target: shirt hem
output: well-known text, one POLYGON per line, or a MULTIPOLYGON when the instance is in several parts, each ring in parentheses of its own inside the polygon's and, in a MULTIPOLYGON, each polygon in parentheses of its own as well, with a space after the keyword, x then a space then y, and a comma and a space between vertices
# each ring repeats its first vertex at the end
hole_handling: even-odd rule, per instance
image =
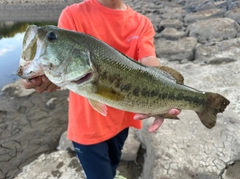
POLYGON ((91 145, 99 143, 107 140, 113 137, 123 130, 127 128, 132 127, 137 129, 141 129, 143 127, 137 126, 132 125, 130 126, 126 126, 121 128, 118 132, 113 135, 108 135, 104 137, 99 138, 89 139, 80 140, 81 137, 76 135, 76 134, 74 135, 70 133, 68 133, 68 139, 74 142, 85 145, 91 145))

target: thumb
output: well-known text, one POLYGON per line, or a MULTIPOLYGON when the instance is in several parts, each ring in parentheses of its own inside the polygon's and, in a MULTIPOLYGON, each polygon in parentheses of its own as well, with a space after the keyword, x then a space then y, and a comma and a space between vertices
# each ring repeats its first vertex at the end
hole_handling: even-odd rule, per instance
POLYGON ((164 119, 160 118, 155 118, 154 122, 153 123, 149 128, 148 131, 150 132, 154 132, 158 130, 164 121, 164 119))

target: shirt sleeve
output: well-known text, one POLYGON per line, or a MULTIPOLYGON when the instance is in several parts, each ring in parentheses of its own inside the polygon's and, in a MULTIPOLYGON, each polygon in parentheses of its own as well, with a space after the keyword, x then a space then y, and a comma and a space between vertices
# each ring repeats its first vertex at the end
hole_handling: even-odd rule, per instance
POLYGON ((146 21, 145 21, 143 30, 139 40, 138 49, 138 58, 141 59, 148 56, 156 56, 154 44, 154 39, 155 31, 152 24, 150 20, 146 18, 146 21))
POLYGON ((68 30, 76 30, 76 28, 73 16, 72 15, 71 11, 69 6, 67 6, 61 13, 59 18, 58 21, 58 27, 61 28, 68 30))

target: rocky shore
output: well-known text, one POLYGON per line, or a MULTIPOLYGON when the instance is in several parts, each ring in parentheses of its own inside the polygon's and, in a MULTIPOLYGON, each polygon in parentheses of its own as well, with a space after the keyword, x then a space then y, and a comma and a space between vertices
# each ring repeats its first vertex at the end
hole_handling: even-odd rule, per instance
POLYGON ((21 171, 23 166, 33 161, 40 155, 43 153, 50 153, 56 150, 59 140, 61 134, 66 130, 67 126, 68 100, 67 102, 68 95, 68 91, 58 91, 54 93, 45 93, 41 95, 31 91, 26 92, 22 90, 22 86, 19 81, 14 84, 12 84, 3 88, 4 92, 0 96, 0 169, 0 178, 5 179, 12 178, 21 171))
MULTIPOLYGON (((216 126, 210 130, 203 127, 196 114, 191 111, 183 111, 180 115, 180 121, 166 120, 160 130, 154 133, 148 133, 147 128, 153 119, 145 120, 143 130, 133 131, 131 140, 140 142, 135 145, 136 151, 131 160, 137 160, 137 164, 122 161, 119 172, 130 179, 239 179, 240 173, 240 120, 240 81, 240 37, 240 1, 230 0, 215 1, 211 0, 147 0, 125 0, 134 9, 150 18, 156 31, 155 41, 156 51, 162 65, 167 65, 182 73, 185 78, 185 84, 204 91, 217 92, 227 97, 231 103, 223 114, 218 115, 218 120, 216 126), (144 161, 136 155, 141 144, 140 156, 144 157, 144 161), (143 156, 143 147, 146 152, 143 156)), ((5 87, 0 98, 0 179, 11 178, 21 179, 66 178, 77 179, 84 177, 74 156, 68 149, 72 146, 60 148, 56 151, 57 144, 61 134, 66 130, 67 122, 67 99, 68 91, 62 90, 55 93, 45 93, 40 95, 36 93, 25 94, 26 90, 15 84, 14 87, 5 87), (34 160, 41 154, 40 158, 34 160)), ((15 2, 5 0, 0 6, 0 14, 7 8, 14 7, 15 2)), ((54 0, 48 3, 56 3, 54 0)), ((131 142, 125 146, 131 146, 131 142)), ((25 5, 30 2, 24 1, 25 5)), ((128 154, 127 150, 123 154, 128 154)), ((64 1, 71 3, 73 1, 64 1)))

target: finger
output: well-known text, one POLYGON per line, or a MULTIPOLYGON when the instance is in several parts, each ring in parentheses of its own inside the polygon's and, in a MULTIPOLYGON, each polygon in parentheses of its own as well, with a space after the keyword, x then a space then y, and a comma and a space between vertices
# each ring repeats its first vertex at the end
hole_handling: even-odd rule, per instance
POLYGON ((43 93, 41 92, 47 91, 48 87, 50 84, 48 81, 47 83, 43 83, 34 89, 39 93, 43 93))
POLYGON ((23 83, 24 88, 29 89, 34 88, 41 84, 41 77, 37 77, 35 78, 34 78, 30 80, 22 80, 22 85, 23 83))
POLYGON ((40 76, 38 77, 36 77, 32 79, 28 80, 28 82, 35 85, 35 86, 39 86, 42 82, 42 77, 40 76))
POLYGON ((54 84, 44 75, 42 77, 42 81, 41 85, 40 85, 36 88, 34 89, 39 93, 41 93, 45 91, 52 92, 57 90, 58 89, 60 88, 54 84))
POLYGON ((172 108, 174 109, 170 109, 168 112, 169 115, 174 116, 178 116, 176 115, 180 114, 181 110, 179 109, 172 108))
POLYGON ((43 83, 47 83, 45 84, 47 85, 45 91, 52 92, 59 88, 58 86, 53 83, 44 75, 42 78, 43 83))
POLYGON ((35 85, 30 82, 32 81, 28 81, 24 79, 22 81, 22 86, 23 84, 24 88, 29 89, 35 87, 35 85))
POLYGON ((148 130, 149 132, 153 132, 159 129, 162 124, 164 121, 164 119, 160 118, 155 118, 154 122, 153 123, 149 128, 148 130))
POLYGON ((149 116, 145 114, 137 114, 132 118, 135 120, 142 120, 148 118, 149 118, 149 116))
POLYGON ((52 83, 47 87, 47 91, 50 92, 57 91, 55 90, 60 89, 60 87, 56 86, 56 85, 52 83))
POLYGON ((44 75, 42 76, 41 77, 41 84, 34 88, 38 93, 43 93, 41 92, 47 91, 48 87, 51 83, 48 78, 44 75))

